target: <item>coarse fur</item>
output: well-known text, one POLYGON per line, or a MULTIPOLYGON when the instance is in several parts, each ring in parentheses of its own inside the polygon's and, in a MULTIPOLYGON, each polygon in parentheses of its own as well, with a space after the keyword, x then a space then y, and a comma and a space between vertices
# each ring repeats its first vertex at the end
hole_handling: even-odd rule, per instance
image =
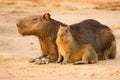
POLYGON ((95 50, 98 55, 98 59, 100 60, 104 60, 105 59, 105 55, 103 54, 109 54, 108 59, 114 59, 116 56, 116 41, 114 35, 113 35, 111 30, 110 29, 110 28, 105 25, 102 24, 97 21, 89 19, 87 20, 85 20, 81 22, 76 24, 70 25, 71 29, 70 30, 74 38, 79 46, 85 44, 91 44, 91 45, 95 50), (102 32, 106 31, 105 33, 102 32), (106 32, 108 31, 109 29, 109 32, 106 32), (104 35, 105 34, 107 35, 104 35))
POLYGON ((96 63, 98 60, 96 51, 92 47, 90 44, 84 44, 80 46, 77 44, 76 43, 76 42, 73 37, 70 31, 70 27, 60 26, 59 30, 58 31, 57 36, 56 43, 58 47, 58 52, 59 56, 57 62, 61 62, 63 56, 63 60, 62 63, 65 64, 68 62, 77 63, 77 65, 79 60, 79 63, 96 63))
POLYGON ((110 29, 102 29, 100 33, 101 34, 102 40, 104 43, 103 44, 106 45, 106 47, 110 46, 110 48, 106 49, 104 53, 103 59, 115 58, 116 54, 113 53, 116 53, 116 50, 115 50, 116 49, 116 42, 115 40, 114 37, 112 37, 113 35, 111 34, 111 30, 110 29), (106 43, 109 42, 109 43, 112 43, 110 45, 104 44, 106 43), (110 45, 112 45, 111 47, 110 45), (114 40, 112 41, 112 40, 114 40), (111 41, 111 42, 110 41, 111 41))
MULTIPOLYGON (((51 18, 50 14, 48 13, 46 13, 42 15, 38 15, 26 17, 20 20, 15 24, 17 24, 18 32, 24 36, 30 35, 34 35, 38 37, 40 44, 42 52, 42 54, 41 56, 34 59, 30 60, 30 62, 34 62, 36 59, 40 59, 44 57, 47 57, 50 61, 51 62, 55 62, 57 60, 58 56, 58 51, 57 47, 56 42, 57 33, 59 28, 59 25, 66 26, 66 24, 64 24, 61 22, 55 20, 51 18)), ((95 50, 98 55, 98 59, 104 59, 104 54, 110 54, 108 58, 115 58, 116 52, 116 46, 115 41, 116 43, 114 36, 111 31, 108 33, 106 34, 110 34, 105 36, 107 37, 105 40, 105 38, 101 32, 102 30, 109 29, 107 26, 102 24, 95 20, 91 19, 89 19, 82 21, 82 22, 71 25, 70 26, 71 29, 70 30, 71 33, 74 38, 74 39, 79 46, 83 45, 84 44, 90 44, 95 50), (113 43, 114 41, 114 45, 113 43)))

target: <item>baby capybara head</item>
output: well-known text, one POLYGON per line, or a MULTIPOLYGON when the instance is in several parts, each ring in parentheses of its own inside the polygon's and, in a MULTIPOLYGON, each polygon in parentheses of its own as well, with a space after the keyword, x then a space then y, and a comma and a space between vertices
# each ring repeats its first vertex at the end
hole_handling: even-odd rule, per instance
POLYGON ((61 26, 61 24, 57 34, 57 38, 58 36, 59 38, 65 40, 63 39, 69 40, 70 36, 71 38, 70 26, 61 26))
POLYGON ((43 14, 45 15, 37 15, 26 17, 20 20, 16 23, 18 30, 18 32, 24 36, 25 35, 38 35, 42 33, 40 33, 44 27, 47 27, 50 17, 50 14, 48 13, 43 14))

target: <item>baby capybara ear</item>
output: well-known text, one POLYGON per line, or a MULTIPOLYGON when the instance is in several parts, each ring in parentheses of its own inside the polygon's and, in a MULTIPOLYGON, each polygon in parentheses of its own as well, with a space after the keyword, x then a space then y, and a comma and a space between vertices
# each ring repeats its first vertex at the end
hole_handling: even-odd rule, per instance
POLYGON ((44 21, 45 20, 49 20, 51 15, 49 13, 45 13, 43 16, 44 21))

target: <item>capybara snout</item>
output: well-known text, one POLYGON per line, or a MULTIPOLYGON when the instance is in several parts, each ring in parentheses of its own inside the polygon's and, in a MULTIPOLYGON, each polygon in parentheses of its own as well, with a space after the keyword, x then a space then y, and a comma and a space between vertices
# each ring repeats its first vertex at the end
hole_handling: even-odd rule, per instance
POLYGON ((19 21, 18 19, 16 23, 17 27, 20 27, 22 23, 22 19, 19 19, 19 21))

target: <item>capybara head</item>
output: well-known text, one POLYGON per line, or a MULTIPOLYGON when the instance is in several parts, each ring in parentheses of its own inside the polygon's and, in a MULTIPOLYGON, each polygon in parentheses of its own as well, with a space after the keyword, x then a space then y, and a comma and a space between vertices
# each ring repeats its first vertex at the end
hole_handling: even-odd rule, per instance
MULTIPOLYGON (((112 36, 114 35, 110 33, 112 32, 109 28, 107 29, 102 29, 100 33, 100 34, 102 38, 103 42, 110 42, 111 43, 112 40, 114 40, 116 39, 112 36)), ((110 44, 109 44, 109 45, 110 45, 110 44)))
POLYGON ((68 40, 66 39, 70 40, 68 39, 69 37, 67 36, 71 36, 70 30, 70 26, 61 26, 60 24, 60 27, 58 31, 57 36, 58 37, 61 39, 65 39, 68 40))
POLYGON ((26 17, 20 20, 16 23, 18 30, 19 33, 23 35, 36 35, 40 33, 41 30, 42 32, 42 30, 45 26, 46 28, 49 22, 50 16, 50 14, 48 13, 43 14, 45 15, 37 15, 26 17))

